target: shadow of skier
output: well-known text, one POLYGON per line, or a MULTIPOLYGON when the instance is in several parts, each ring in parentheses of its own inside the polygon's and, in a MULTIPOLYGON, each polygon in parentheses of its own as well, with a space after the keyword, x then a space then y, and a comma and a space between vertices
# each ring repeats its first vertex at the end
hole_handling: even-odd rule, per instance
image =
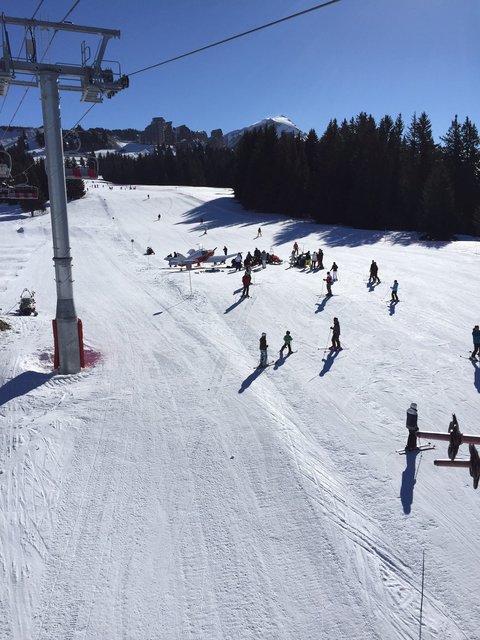
POLYGON ((400 497, 402 504, 404 513, 408 515, 411 511, 411 506, 413 502, 413 493, 416 480, 416 458, 419 451, 410 451, 405 454, 407 465, 402 474, 402 483, 400 491, 400 497))
POLYGON ((389 315, 393 316, 395 313, 396 309, 396 305, 398 301, 392 300, 390 301, 389 310, 389 315))
POLYGON ((327 355, 323 360, 324 364, 322 369, 319 374, 320 377, 323 377, 330 369, 339 353, 339 351, 329 351, 327 355))
POLYGON ((479 367, 477 362, 474 362, 472 359, 472 363, 474 368, 474 385, 478 392, 480 393, 480 367, 479 367))
POLYGON ((316 303, 317 305, 317 310, 314 312, 317 313, 322 312, 324 309, 328 300, 332 297, 327 294, 321 301, 321 302, 316 303))
POLYGON ((236 307, 243 301, 246 299, 244 297, 240 297, 239 299, 224 311, 224 315, 228 313, 236 307))
POLYGON ((264 372, 265 368, 259 367, 243 381, 239 390, 238 393, 243 393, 253 382, 260 374, 264 372))

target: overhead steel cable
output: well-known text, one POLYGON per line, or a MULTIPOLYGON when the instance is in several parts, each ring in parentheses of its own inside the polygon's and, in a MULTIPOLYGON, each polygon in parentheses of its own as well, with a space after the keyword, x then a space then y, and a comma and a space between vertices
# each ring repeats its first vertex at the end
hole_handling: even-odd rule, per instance
POLYGON ((173 62, 226 43, 276 25, 331 5, 340 1, 341 0, 329 0, 318 5, 265 24, 226 38, 210 44, 160 62, 137 70, 126 74, 128 76, 132 76, 152 69, 173 62))

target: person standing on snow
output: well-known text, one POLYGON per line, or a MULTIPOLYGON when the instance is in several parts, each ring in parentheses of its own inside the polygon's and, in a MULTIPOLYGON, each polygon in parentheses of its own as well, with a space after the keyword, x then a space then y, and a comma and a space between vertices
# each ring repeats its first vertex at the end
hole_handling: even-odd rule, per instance
POLYGON ((405 448, 406 451, 413 450, 417 449, 417 433, 419 429, 417 425, 418 418, 417 405, 416 403, 412 403, 407 411, 406 422, 406 426, 409 432, 407 444, 405 448))
POLYGON ((377 264, 373 259, 370 268, 369 284, 371 282, 380 284, 380 280, 378 277, 378 266, 377 264))
POLYGON ((291 332, 287 330, 285 335, 283 339, 284 343, 281 349, 280 350, 280 354, 283 354, 284 349, 287 348, 288 350, 288 355, 292 354, 292 352, 291 343, 293 339, 290 333, 291 332))
POLYGON ((236 270, 240 271, 242 266, 242 256, 240 252, 235 256, 234 260, 235 266, 235 270, 236 270))
POLYGON ((260 237, 262 237, 262 232, 261 227, 259 227, 257 233, 257 238, 260 237))
POLYGON ((251 275, 246 271, 242 278, 243 289, 241 298, 242 297, 249 297, 249 287, 251 283, 251 275))
POLYGON ((262 333, 259 343, 260 355, 260 362, 259 367, 266 367, 267 365, 267 352, 268 346, 266 338, 266 333, 262 333))
POLYGON ((332 276, 332 281, 335 282, 338 280, 337 272, 338 268, 338 267, 334 261, 331 268, 332 276))
POLYGON ((317 253, 315 250, 312 254, 311 258, 312 262, 311 267, 312 270, 315 270, 317 261, 317 253))
POLYGON ((398 290, 399 284, 397 280, 394 280, 393 284, 391 288, 392 292, 391 297, 391 301, 395 301, 398 302, 399 300, 397 292, 398 290))
POLYGON ((262 250, 261 255, 262 269, 265 269, 266 267, 267 259, 267 255, 265 250, 262 250))
POLYGON ((332 330, 332 344, 331 349, 334 350, 341 350, 342 348, 340 342, 340 327, 339 323, 338 318, 334 317, 333 324, 333 326, 329 328, 332 330))
POLYGON ((299 250, 298 244, 295 240, 293 247, 293 251, 294 251, 297 256, 299 252, 299 250))
POLYGON ((319 249, 317 253, 318 265, 319 270, 323 270, 324 269, 323 260, 323 250, 319 249))
POLYGON ((480 357, 480 330, 479 325, 475 325, 472 331, 472 336, 474 349, 470 357, 473 361, 475 359, 478 354, 480 357))
POLYGON ((326 282, 327 294, 325 294, 329 297, 331 297, 333 295, 331 289, 332 281, 333 283, 332 277, 330 274, 330 272, 327 272, 327 277, 323 280, 326 282))

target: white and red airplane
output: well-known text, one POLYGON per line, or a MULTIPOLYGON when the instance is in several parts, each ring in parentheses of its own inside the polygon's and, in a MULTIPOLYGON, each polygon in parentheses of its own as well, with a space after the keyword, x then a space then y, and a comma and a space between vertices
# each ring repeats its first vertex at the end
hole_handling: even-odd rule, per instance
POLYGON ((216 247, 213 249, 190 249, 185 256, 179 253, 169 254, 165 259, 170 267, 175 266, 183 267, 195 265, 199 266, 203 262, 212 263, 216 264, 233 258, 237 254, 223 255, 215 255, 216 247))

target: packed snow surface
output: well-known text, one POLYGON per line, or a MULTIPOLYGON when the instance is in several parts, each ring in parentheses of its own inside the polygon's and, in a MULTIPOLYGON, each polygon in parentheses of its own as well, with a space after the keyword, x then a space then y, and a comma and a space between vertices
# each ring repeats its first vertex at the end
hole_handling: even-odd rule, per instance
MULTIPOLYGON (((469 238, 449 244, 420 243, 414 235, 334 228, 241 210, 229 190, 173 187, 110 188, 101 184, 68 206, 76 308, 84 328, 87 366, 80 374, 58 375, 52 369, 52 322, 56 306, 50 214, 32 218, 5 206, 0 213, 0 311, 12 329, 0 332, 0 634, 1 640, 103 639, 413 640, 419 637, 423 553, 425 558, 422 639, 480 639, 480 501, 467 470, 435 467, 434 458, 446 458, 446 443, 438 443, 436 450, 402 456, 395 452, 406 445, 405 410, 417 401, 421 429, 445 432, 454 412, 464 433, 479 434, 480 368, 469 360, 472 326, 479 323, 479 243, 469 238), (325 271, 303 271, 284 264, 254 270, 250 299, 240 300, 241 274, 222 264, 220 270, 168 268, 163 256, 202 246, 231 252, 266 249, 288 260, 295 239, 302 250, 322 248, 327 269, 336 260, 339 278, 330 300, 322 296, 325 271), (24 286, 36 291, 38 317, 13 315, 24 286), (340 320, 343 352, 325 352, 334 316, 340 320), (266 331, 271 367, 256 370, 261 332, 266 331), (281 359, 278 354, 286 329, 291 330, 295 354, 281 359), (367 286, 370 260, 378 262, 381 285, 367 286), (392 280, 400 281, 398 305, 389 304, 392 280), (150 245, 156 255, 144 255, 150 245)), ((469 450, 463 444, 458 457, 466 460, 469 450)))

